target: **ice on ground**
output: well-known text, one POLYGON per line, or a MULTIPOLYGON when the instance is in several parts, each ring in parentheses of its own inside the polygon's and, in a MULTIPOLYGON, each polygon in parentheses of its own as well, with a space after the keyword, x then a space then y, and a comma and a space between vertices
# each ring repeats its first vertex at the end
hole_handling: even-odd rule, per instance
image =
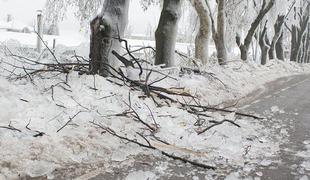
POLYGON ((265 160, 261 161, 260 165, 265 166, 270 166, 272 163, 272 161, 270 160, 263 159, 265 160))
POLYGON ((308 171, 310 171, 310 161, 304 161, 301 165, 301 167, 308 171))
POLYGON ((305 149, 307 150, 298 152, 297 153, 296 155, 303 158, 303 160, 301 164, 300 165, 301 168, 307 171, 310 171, 310 141, 308 140, 304 141, 303 144, 305 145, 305 149))
POLYGON ((238 172, 234 172, 230 174, 224 179, 227 180, 239 180, 240 178, 240 176, 238 172))
POLYGON ((159 179, 155 177, 157 176, 152 172, 146 171, 147 172, 141 171, 134 171, 136 172, 131 172, 127 175, 126 180, 141 180, 145 179, 154 180, 159 179))
POLYGON ((298 180, 309 180, 307 175, 305 175, 298 180))

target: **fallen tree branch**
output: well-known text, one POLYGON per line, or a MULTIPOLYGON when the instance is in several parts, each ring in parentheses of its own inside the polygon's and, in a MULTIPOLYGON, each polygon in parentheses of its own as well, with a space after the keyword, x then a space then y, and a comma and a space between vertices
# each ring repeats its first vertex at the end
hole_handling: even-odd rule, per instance
POLYGON ((23 132, 21 130, 16 128, 11 125, 11 121, 8 126, 0 126, 0 128, 4 129, 8 129, 14 131, 23 132))
POLYGON ((263 119, 265 118, 254 115, 238 112, 232 110, 224 109, 213 107, 206 106, 194 105, 189 105, 183 104, 181 105, 185 107, 187 106, 189 107, 200 108, 206 111, 217 111, 229 113, 234 113, 239 116, 250 117, 256 119, 263 119))
POLYGON ((130 106, 132 105, 130 105, 125 102, 124 103, 131 109, 135 116, 134 117, 140 122, 144 125, 150 130, 152 131, 150 132, 154 132, 157 130, 142 120, 139 115, 135 110, 135 109, 130 106))
POLYGON ((223 124, 224 122, 228 122, 234 125, 239 128, 241 128, 241 126, 234 122, 230 120, 224 119, 226 120, 219 121, 221 122, 213 121, 209 121, 213 123, 214 123, 214 124, 206 128, 199 132, 198 131, 198 135, 202 134, 207 131, 216 126, 223 124))
POLYGON ((75 117, 79 115, 79 114, 83 112, 84 111, 80 111, 73 116, 74 117, 69 117, 69 119, 62 127, 57 130, 57 134, 59 132, 71 123, 75 117))
POLYGON ((123 136, 119 135, 113 130, 111 128, 105 127, 101 125, 94 122, 89 122, 99 128, 103 129, 104 131, 109 133, 109 134, 118 138, 126 141, 140 146, 146 148, 159 151, 165 156, 175 160, 179 160, 185 163, 188 163, 192 165, 206 169, 210 169, 214 170, 217 169, 213 166, 208 165, 197 162, 184 158, 177 156, 173 154, 170 154, 155 147, 151 144, 149 140, 148 140, 142 135, 137 133, 139 136, 147 142, 147 145, 144 144, 137 141, 138 140, 133 140, 123 136))
POLYGON ((58 65, 59 63, 60 65, 60 63, 55 55, 55 54, 48 46, 43 39, 39 34, 37 31, 34 31, 39 38, 40 40, 48 50, 54 58, 58 65))
POLYGON ((36 134, 32 136, 34 137, 41 137, 45 135, 45 133, 37 130, 31 130, 33 129, 29 128, 30 122, 31 124, 31 120, 30 119, 27 125, 26 124, 26 129, 29 129, 27 130, 32 131, 36 133, 36 134))

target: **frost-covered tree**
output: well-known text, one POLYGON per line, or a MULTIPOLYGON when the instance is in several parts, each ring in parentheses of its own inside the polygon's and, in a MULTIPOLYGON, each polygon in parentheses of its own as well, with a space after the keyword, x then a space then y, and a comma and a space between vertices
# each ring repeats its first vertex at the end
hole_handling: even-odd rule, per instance
POLYGON ((210 14, 212 25, 211 24, 212 33, 212 37, 214 41, 216 48, 217 52, 217 56, 219 64, 225 64, 225 63, 227 60, 226 38, 225 32, 226 30, 226 17, 225 15, 227 0, 216 0, 217 8, 217 14, 216 23, 215 20, 213 18, 212 14, 210 14))
POLYGON ((74 10, 74 14, 78 19, 81 25, 81 27, 85 27, 86 32, 89 26, 89 22, 92 18, 96 16, 100 8, 103 3, 103 0, 47 0, 45 6, 44 15, 45 19, 45 23, 49 26, 52 25, 56 25, 63 20, 66 15, 66 13, 70 8, 74 10))
POLYGON ((301 1, 299 6, 295 7, 294 10, 294 18, 297 22, 294 24, 292 24, 291 33, 292 38, 291 39, 291 52, 290 59, 291 61, 302 62, 300 63, 309 61, 308 59, 304 59, 310 57, 306 54, 310 51, 306 49, 308 38, 307 40, 308 35, 310 20, 309 21, 310 15, 310 2, 308 1, 301 1))
POLYGON ((204 65, 208 62, 209 50, 208 51, 211 32, 211 24, 209 8, 208 9, 207 1, 203 0, 191 0, 191 2, 196 11, 198 15, 200 24, 199 25, 199 29, 196 36, 195 41, 195 56, 196 58, 201 60, 204 65))
POLYGON ((242 60, 247 60, 248 58, 248 54, 251 43, 255 33, 258 27, 265 16, 270 10, 273 6, 275 2, 275 0, 269 0, 269 3, 267 0, 263 0, 261 8, 257 16, 251 24, 250 28, 247 33, 243 42, 241 42, 241 38, 239 34, 237 34, 236 38, 236 42, 240 50, 242 60))
POLYGON ((108 66, 116 67, 118 62, 116 58, 113 54, 112 51, 118 52, 120 51, 121 43, 117 37, 123 38, 128 19, 129 0, 105 0, 102 8, 102 12, 94 18, 91 22, 91 30, 90 53, 90 72, 94 74, 99 74, 103 76, 108 76, 110 71, 110 67, 108 66))

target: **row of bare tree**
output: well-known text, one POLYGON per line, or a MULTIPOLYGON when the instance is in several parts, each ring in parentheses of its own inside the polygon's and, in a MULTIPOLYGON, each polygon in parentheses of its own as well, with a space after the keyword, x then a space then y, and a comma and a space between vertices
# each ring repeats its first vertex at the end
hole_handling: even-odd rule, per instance
MULTIPOLYGON (((300 0, 302 6, 296 7, 296 0, 288 7, 285 15, 279 14, 275 24, 273 37, 269 41, 266 16, 271 9, 275 6, 277 0, 259 0, 261 5, 258 12, 244 38, 237 34, 236 38, 236 42, 240 50, 241 60, 247 60, 253 39, 255 37, 260 46, 261 52, 261 64, 266 64, 267 60, 276 58, 282 60, 285 58, 283 41, 284 36, 291 35, 291 45, 290 60, 298 62, 309 62, 309 12, 310 2, 306 0, 300 0), (299 23, 292 23, 290 28, 286 22, 288 18, 288 16, 294 12, 295 19, 299 23)), ((108 76, 108 69, 107 64, 114 66, 117 61, 112 52, 113 50, 117 52, 120 51, 121 43, 119 40, 124 34, 128 19, 128 12, 130 0, 105 0, 103 4, 102 11, 91 23, 90 70, 93 73, 108 76)), ((208 63, 209 54, 208 52, 210 37, 213 39, 217 52, 217 57, 219 64, 224 64, 227 60, 227 51, 225 35, 228 12, 226 10, 228 0, 216 0, 216 20, 211 9, 209 0, 190 0, 198 16, 200 24, 195 43, 195 57, 201 60, 203 64, 208 63)), ((162 9, 157 29, 155 33, 156 45, 156 56, 155 65, 164 64, 165 67, 170 67, 175 65, 174 60, 175 48, 178 25, 178 21, 181 15, 182 0, 163 0, 162 9)), ((254 0, 254 4, 260 4, 254 0)))

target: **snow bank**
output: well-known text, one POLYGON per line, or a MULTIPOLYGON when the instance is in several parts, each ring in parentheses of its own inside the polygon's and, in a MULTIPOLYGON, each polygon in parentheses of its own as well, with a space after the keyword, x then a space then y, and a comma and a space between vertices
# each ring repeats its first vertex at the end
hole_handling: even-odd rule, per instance
MULTIPOLYGON (((73 164, 85 165, 84 171, 103 167, 107 170, 112 167, 111 162, 118 162, 133 163, 125 161, 131 156, 141 154, 160 156, 160 154, 134 145, 126 143, 93 126, 90 122, 95 122, 111 128, 118 133, 131 139, 136 139, 142 143, 146 142, 135 133, 141 133, 148 137, 153 145, 162 150, 205 163, 222 167, 233 166, 244 167, 249 170, 256 164, 267 162, 279 151, 279 142, 274 142, 270 136, 271 132, 259 121, 246 118, 239 119, 234 113, 228 114, 222 114, 215 112, 209 112, 210 118, 204 118, 201 126, 197 126, 197 117, 173 103, 158 108, 151 98, 143 97, 143 93, 139 91, 133 91, 128 86, 120 87, 99 76, 78 75, 74 71, 66 77, 62 75, 34 77, 32 83, 27 79, 15 80, 4 78, 9 75, 6 62, 14 64, 20 63, 14 58, 6 56, 0 51, 1 56, 0 85, 0 124, 0 179, 11 179, 23 177, 39 177, 46 176, 53 179, 56 170, 63 169, 73 164), (128 110, 128 106, 124 102, 128 103, 129 92, 132 106, 144 121, 154 126, 152 114, 160 127, 155 136, 172 144, 166 145, 155 140, 144 126, 129 116, 121 116, 117 115, 128 110), (229 123, 224 123, 211 129, 204 134, 198 135, 197 131, 211 125, 210 120, 218 120, 229 119, 239 124, 241 129, 229 123), (64 83, 65 78, 69 81, 64 83)), ((175 89, 181 89, 198 97, 201 103, 207 105, 219 104, 225 101, 236 100, 245 96, 265 83, 280 77, 309 72, 310 66, 278 61, 272 61, 265 66, 241 62, 231 62, 224 66, 210 66, 203 69, 205 75, 186 74, 182 75, 171 73, 177 80, 168 78, 155 85, 175 89)), ((154 172, 133 172, 127 175, 127 179, 144 178, 156 179, 154 172)), ((83 170, 79 172, 67 172, 66 175, 71 178, 83 174, 83 170)), ((150 80, 154 81, 162 77, 154 74, 150 80)), ((165 104, 164 100, 157 99, 158 103, 165 104)), ((35 57, 35 52, 29 54, 35 57)), ((189 98, 184 100, 190 102, 189 98)))

